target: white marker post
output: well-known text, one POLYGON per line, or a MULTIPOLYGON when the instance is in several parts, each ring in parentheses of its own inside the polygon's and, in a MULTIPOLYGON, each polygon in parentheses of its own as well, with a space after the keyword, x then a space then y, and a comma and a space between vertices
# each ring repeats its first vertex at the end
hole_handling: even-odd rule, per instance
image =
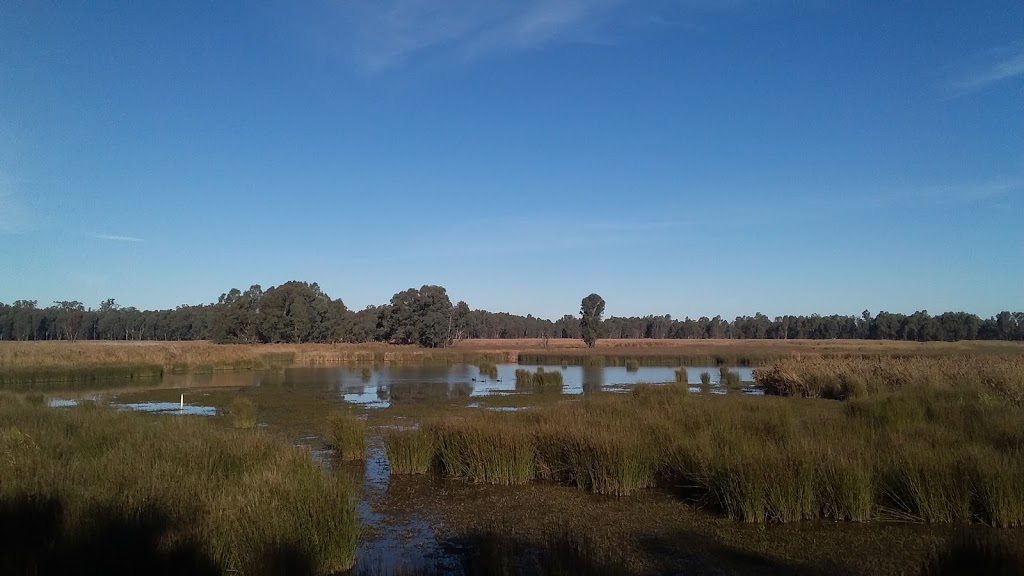
POLYGON ((185 395, 181 394, 180 404, 180 408, 179 411, 183 413, 184 403, 184 396, 185 395))

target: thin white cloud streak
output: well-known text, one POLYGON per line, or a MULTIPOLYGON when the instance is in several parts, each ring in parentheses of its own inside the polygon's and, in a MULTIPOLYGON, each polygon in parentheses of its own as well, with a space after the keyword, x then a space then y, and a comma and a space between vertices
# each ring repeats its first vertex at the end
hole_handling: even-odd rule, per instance
POLYGON ((860 198, 859 202, 868 201, 878 205, 908 202, 938 205, 951 204, 955 205, 970 204, 991 204, 1024 193, 1024 180, 1005 179, 977 182, 887 189, 880 194, 860 198))
POLYGON ((92 237, 95 238, 105 240, 123 242, 145 242, 145 240, 141 238, 134 237, 121 235, 103 234, 93 234, 92 237))
POLYGON ((624 0, 498 0, 487 2, 472 0, 389 0, 355 0, 337 4, 321 24, 333 29, 322 34, 323 41, 340 46, 358 66, 370 71, 378 71, 395 66, 419 54, 432 51, 446 51, 465 59, 474 59, 497 52, 530 49, 554 42, 594 41, 610 21, 615 8, 624 4, 624 0))
POLYGON ((997 60, 974 65, 974 69, 953 82, 952 87, 953 96, 957 97, 983 90, 995 84, 1024 75, 1024 48, 1016 46, 1015 54, 1004 56, 997 60))
POLYGON ((10 178, 0 170, 0 232, 9 233, 19 233, 29 231, 32 225, 31 211, 17 192, 10 178))

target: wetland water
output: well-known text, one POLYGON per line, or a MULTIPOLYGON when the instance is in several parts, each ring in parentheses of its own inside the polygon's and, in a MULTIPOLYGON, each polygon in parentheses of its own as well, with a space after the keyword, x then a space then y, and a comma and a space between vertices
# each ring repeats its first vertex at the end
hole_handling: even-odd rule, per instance
MULTIPOLYGON (((417 425, 421 413, 442 414, 446 406, 512 409, 542 401, 532 390, 516 390, 515 369, 537 367, 503 363, 494 378, 486 377, 473 365, 423 366, 363 366, 292 368, 282 372, 167 375, 151 387, 107 382, 103 390, 52 398, 52 406, 68 406, 85 399, 129 410, 222 417, 237 396, 249 397, 258 407, 259 427, 310 449, 313 458, 357 488, 359 517, 364 530, 358 548, 357 573, 389 575, 401 573, 458 574, 488 572, 464 568, 464 555, 477 549, 498 549, 518 558, 536 558, 533 543, 550 542, 551 534, 584 534, 602 555, 609 551, 627 565, 629 574, 698 573, 742 574, 820 573, 853 550, 884 561, 858 573, 892 573, 901 565, 887 562, 887 542, 898 541, 914 562, 947 536, 945 527, 844 523, 797 523, 769 527, 745 525, 704 510, 668 491, 652 489, 627 498, 597 496, 568 486, 542 482, 510 487, 474 484, 431 476, 391 476, 382 440, 384 429, 417 425), (370 423, 365 463, 336 463, 322 433, 329 412, 348 407, 363 413, 370 423), (495 544, 495 534, 507 539, 495 544), (808 537, 817 543, 808 548, 808 537)), ((623 392, 638 382, 675 382, 675 367, 642 367, 632 372, 623 367, 544 366, 546 371, 563 373, 562 394, 568 397, 602 391, 623 392)), ((718 386, 718 367, 687 367, 688 382, 695 393, 751 393, 751 368, 732 368, 744 384, 730 387, 718 386), (711 375, 711 387, 698 387, 702 371, 711 375)), ((845 569, 862 566, 856 561, 842 564, 845 569)))

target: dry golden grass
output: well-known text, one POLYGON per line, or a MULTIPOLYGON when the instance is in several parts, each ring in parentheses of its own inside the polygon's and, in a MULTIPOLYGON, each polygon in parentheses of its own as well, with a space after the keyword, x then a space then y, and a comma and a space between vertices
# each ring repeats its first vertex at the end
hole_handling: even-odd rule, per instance
POLYGON ((884 355, 937 355, 975 353, 986 354, 1024 354, 1024 343, 997 341, 923 342, 872 340, 803 340, 667 339, 599 339, 595 348, 588 348, 582 340, 570 339, 549 339, 546 345, 544 339, 471 339, 457 342, 453 347, 460 350, 483 352, 491 351, 536 352, 550 351, 597 355, 667 354, 698 355, 714 355, 722 352, 739 353, 750 351, 792 355, 806 354, 817 355, 875 354, 884 355))
POLYGON ((925 387, 948 390, 976 382, 981 392, 996 394, 1016 404, 1024 404, 1024 357, 969 354, 934 357, 875 357, 833 358, 817 357, 781 360, 764 369, 755 371, 755 379, 770 394, 815 398, 819 397, 843 400, 877 395, 913 387, 925 387))

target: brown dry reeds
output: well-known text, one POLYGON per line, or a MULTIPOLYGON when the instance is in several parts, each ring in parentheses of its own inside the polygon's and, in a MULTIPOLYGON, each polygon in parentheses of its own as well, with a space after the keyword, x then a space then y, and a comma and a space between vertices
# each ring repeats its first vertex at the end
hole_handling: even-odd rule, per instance
POLYGON ((918 386, 947 390, 958 388, 973 387, 998 395, 1018 404, 1024 403, 1024 356, 993 356, 987 357, 958 355, 933 358, 913 357, 843 358, 810 358, 782 360, 765 369, 755 371, 755 381, 765 388, 766 393, 775 395, 837 399, 842 400, 880 394, 918 386))

